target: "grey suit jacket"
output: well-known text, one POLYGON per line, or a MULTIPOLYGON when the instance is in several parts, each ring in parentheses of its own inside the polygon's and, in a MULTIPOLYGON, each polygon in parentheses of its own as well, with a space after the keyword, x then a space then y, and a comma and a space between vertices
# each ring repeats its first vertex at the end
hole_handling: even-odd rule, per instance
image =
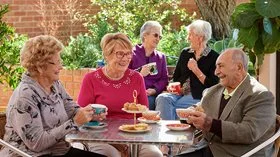
MULTIPOLYGON (((221 120, 222 138, 219 137, 210 132, 204 134, 207 141, 212 152, 215 157, 223 157, 240 156, 258 145, 273 135, 275 131, 276 113, 276 107, 273 101, 274 98, 271 92, 270 92, 254 78, 247 75, 245 79, 235 92, 224 109, 219 119, 218 117, 221 98, 224 88, 224 87, 219 84, 210 88, 205 92, 201 102, 206 114, 212 118, 221 120)), ((273 151, 272 144, 271 144, 253 156, 270 157, 273 151)))

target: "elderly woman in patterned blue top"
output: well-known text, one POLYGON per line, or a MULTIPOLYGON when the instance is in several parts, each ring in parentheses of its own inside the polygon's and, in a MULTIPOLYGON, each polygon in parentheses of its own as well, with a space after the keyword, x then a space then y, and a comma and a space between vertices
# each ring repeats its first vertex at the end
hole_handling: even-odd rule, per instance
MULTIPOLYGON (((58 40, 53 37, 44 35, 28 39, 20 53, 21 65, 27 69, 27 71, 23 76, 21 82, 12 95, 8 104, 7 115, 7 123, 5 127, 5 131, 4 140, 23 151, 32 156, 93 156, 97 157, 102 155, 95 153, 73 148, 64 140, 64 136, 71 131, 76 129, 85 123, 93 119, 105 118, 105 115, 93 115, 93 111, 91 107, 80 108, 69 96, 59 81, 59 74, 62 67, 60 56, 63 46, 58 40)), ((6 148, 0 151, 0 156, 17 156, 6 148)))

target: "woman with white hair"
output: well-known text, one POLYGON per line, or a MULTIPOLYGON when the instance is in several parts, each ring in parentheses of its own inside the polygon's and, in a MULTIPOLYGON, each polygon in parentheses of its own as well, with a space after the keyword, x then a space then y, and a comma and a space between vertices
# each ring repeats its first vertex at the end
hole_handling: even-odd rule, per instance
POLYGON ((218 77, 214 75, 215 67, 216 69, 215 63, 218 57, 218 55, 215 51, 210 49, 207 44, 208 40, 211 38, 212 32, 210 23, 206 21, 202 20, 195 20, 189 25, 187 27, 188 34, 187 39, 190 43, 190 48, 184 48, 180 56, 175 69, 173 77, 173 82, 180 82, 182 87, 181 93, 175 93, 171 92, 171 88, 167 87, 167 93, 163 93, 158 96, 156 100, 156 110, 161 111, 161 118, 167 120, 172 120, 177 119, 176 110, 178 108, 187 108, 200 101, 202 94, 203 90, 212 86, 218 83, 218 77))
POLYGON ((156 96, 166 89, 168 82, 168 77, 166 61, 166 56, 161 52, 156 49, 158 44, 162 37, 162 26, 156 21, 148 21, 143 24, 140 30, 140 35, 142 43, 137 45, 133 48, 133 57, 128 68, 133 69, 138 69, 138 70, 144 78, 146 90, 146 93, 148 97, 149 105, 149 110, 155 110, 155 102, 156 96), (151 66, 151 64, 155 64, 155 67, 151 66))

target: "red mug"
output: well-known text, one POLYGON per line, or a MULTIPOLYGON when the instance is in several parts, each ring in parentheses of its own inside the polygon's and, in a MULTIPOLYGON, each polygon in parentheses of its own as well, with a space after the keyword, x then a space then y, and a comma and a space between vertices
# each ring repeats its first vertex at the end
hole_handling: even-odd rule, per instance
POLYGON ((170 82, 168 86, 170 87, 168 87, 169 91, 173 93, 176 93, 180 94, 181 92, 181 86, 180 82, 171 82, 171 84, 170 82))

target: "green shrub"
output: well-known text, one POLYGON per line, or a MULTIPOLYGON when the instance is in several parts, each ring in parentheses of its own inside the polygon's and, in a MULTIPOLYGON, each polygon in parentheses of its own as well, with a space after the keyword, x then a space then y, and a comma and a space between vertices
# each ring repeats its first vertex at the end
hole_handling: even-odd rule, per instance
POLYGON ((86 34, 85 35, 79 34, 76 38, 70 37, 70 41, 68 45, 69 46, 66 46, 63 53, 62 54, 63 63, 66 68, 74 69, 81 68, 87 68, 96 67, 96 62, 98 59, 102 59, 102 53, 100 49, 99 43, 95 43, 93 37, 86 34))
MULTIPOLYGON (((237 40, 238 36, 238 30, 236 29, 234 29, 231 34, 230 37, 226 38, 222 40, 218 40, 218 41, 211 39, 209 42, 209 46, 214 50, 220 54, 223 51, 228 48, 240 48, 244 49, 244 45, 242 44, 237 40)), ((254 67, 252 61, 249 61, 248 70, 248 71, 253 77, 255 74, 255 72, 254 67)), ((245 49, 245 51, 248 56, 251 55, 248 53, 250 52, 245 49)))
POLYGON ((158 49, 163 52, 168 56, 167 61, 169 65, 175 65, 180 52, 187 45, 185 40, 186 32, 178 23, 188 24, 193 17, 189 17, 184 9, 179 8, 180 1, 166 0, 159 1, 149 0, 133 0, 129 1, 101 0, 92 0, 92 4, 100 6, 100 11, 95 15, 87 16, 85 25, 89 30, 89 34, 82 35, 81 34, 75 38, 71 37, 71 40, 68 46, 66 46, 65 51, 62 56, 65 66, 69 68, 92 67, 96 67, 96 61, 102 59, 100 44, 101 39, 106 33, 113 32, 119 32, 126 33, 134 44, 141 43, 139 35, 140 29, 144 22, 150 20, 156 20, 164 26, 163 32, 164 36, 159 45, 158 44, 158 49))
POLYGON ((92 38, 93 43, 97 45, 98 49, 101 50, 100 43, 101 40, 104 35, 111 32, 111 33, 114 32, 112 26, 107 22, 103 19, 101 19, 94 24, 92 24, 88 25, 88 27, 90 34, 89 36, 93 37, 92 38))
POLYGON ((184 25, 183 25, 179 31, 175 30, 174 31, 166 32, 163 33, 163 37, 158 46, 158 50, 159 50, 166 54, 167 58, 167 64, 170 65, 176 65, 176 63, 181 52, 183 48, 187 47, 189 45, 186 40, 187 32, 184 25))
POLYGON ((117 31, 125 33, 131 37, 138 36, 140 31, 140 29, 144 22, 151 20, 155 20, 162 24, 163 26, 167 25, 171 25, 173 30, 174 29, 180 30, 180 25, 178 25, 178 22, 183 23, 188 23, 192 20, 187 14, 185 9, 178 7, 181 1, 167 0, 132 0, 128 1, 104 0, 92 0, 92 3, 95 7, 96 5, 100 7, 100 11, 96 15, 90 16, 87 19, 86 25, 90 28, 94 25, 96 25, 98 21, 106 21, 111 25, 112 31, 116 32, 117 31))
POLYGON ((237 29, 233 29, 229 37, 227 38, 225 38, 221 40, 215 41, 217 40, 212 39, 209 41, 209 45, 211 48, 212 49, 219 53, 220 53, 224 50, 228 48, 243 48, 243 44, 241 44, 241 43, 237 41, 238 35, 238 31, 237 29))
POLYGON ((71 37, 71 40, 68 46, 66 46, 65 51, 62 57, 64 61, 64 65, 69 68, 94 67, 96 66, 96 61, 102 59, 101 53, 100 42, 104 35, 111 32, 121 32, 127 34, 134 45, 141 43, 139 35, 141 26, 148 20, 157 20, 163 27, 163 38, 158 46, 158 50, 164 52, 167 56, 167 63, 170 65, 175 65, 181 51, 186 45, 186 30, 177 23, 182 23, 187 24, 194 18, 188 16, 184 8, 179 8, 180 1, 166 0, 159 1, 149 0, 133 0, 129 1, 101 0, 92 0, 92 4, 100 7, 100 11, 96 14, 85 17, 87 20, 84 24, 88 29, 90 33, 83 35, 81 34, 75 38, 71 37))
MULTIPOLYGON (((101 38, 105 35, 104 31, 112 32, 108 23, 104 22, 100 22, 97 27, 91 28, 92 34, 80 34, 75 38, 71 37, 69 44, 65 48, 65 50, 62 56, 63 61, 66 68, 74 69, 86 67, 96 67, 96 61, 101 60, 102 58, 102 53, 100 46, 100 42, 101 38)), ((163 32, 163 37, 159 44, 157 49, 162 52, 166 54, 167 58, 167 65, 176 65, 177 60, 180 53, 184 47, 188 46, 188 43, 186 41, 186 37, 187 33, 183 25, 179 31, 175 30, 168 32, 163 32)), ((140 40, 138 36, 136 37, 134 36, 130 38, 134 45, 140 43, 140 40)))
POLYGON ((20 81, 21 76, 24 71, 24 69, 20 66, 19 62, 20 50, 27 38, 26 36, 16 34, 13 28, 9 26, 4 22, 2 20, 3 15, 8 12, 8 5, 0 5, 0 57, 0 83, 7 83, 12 89, 16 88, 18 84, 20 81))

